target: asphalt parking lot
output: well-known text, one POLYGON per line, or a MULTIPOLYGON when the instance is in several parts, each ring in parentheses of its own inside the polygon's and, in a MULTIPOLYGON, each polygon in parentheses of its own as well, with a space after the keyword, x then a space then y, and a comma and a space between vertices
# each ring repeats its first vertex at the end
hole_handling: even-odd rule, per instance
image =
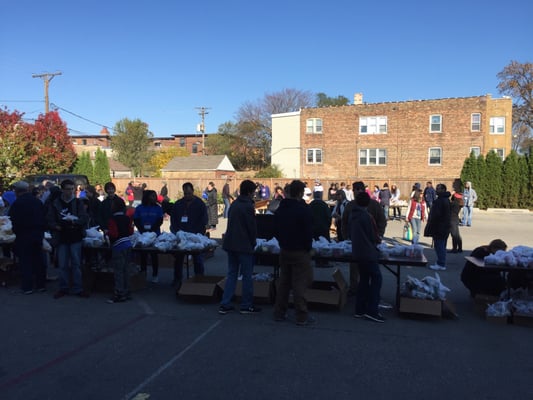
MULTIPOLYGON (((217 302, 189 302, 176 298, 171 284, 171 269, 162 269, 160 281, 134 293, 132 302, 117 304, 106 304, 109 293, 95 293, 88 299, 69 297, 53 300, 54 283, 49 283, 49 291, 26 296, 13 294, 14 287, 0 288, 0 306, 2 321, 0 337, 0 396, 1 400, 22 399, 286 399, 388 399, 395 398, 426 399, 471 398, 475 399, 532 398, 531 377, 533 373, 533 328, 490 323, 474 310, 473 304, 459 278, 465 256, 475 247, 500 237, 511 247, 518 245, 533 246, 533 213, 511 212, 487 212, 475 210, 472 227, 461 227, 464 254, 449 254, 447 270, 440 273, 443 283, 451 289, 449 296, 459 315, 457 319, 403 316, 392 310, 385 312, 386 323, 378 324, 353 318, 353 299, 341 310, 319 308, 312 311, 318 321, 315 326, 299 327, 290 321, 276 323, 272 319, 272 306, 267 304, 260 315, 217 314, 217 302)), ((206 261, 206 274, 225 275, 225 253, 217 248, 214 257, 206 261)), ((384 269, 382 297, 392 303, 394 298, 394 277, 384 269)), ((435 273, 427 268, 410 267, 402 270, 402 281, 408 274, 420 277, 435 273)), ((386 233, 388 238, 400 238, 403 222, 390 221, 386 233)), ((331 269, 322 269, 315 272, 316 279, 330 279, 331 269)), ((431 264, 435 261, 435 256, 426 239, 425 254, 431 264)), ((219 239, 226 221, 222 220, 212 237, 219 239)), ((338 268, 348 277, 346 265, 338 264, 338 268)))

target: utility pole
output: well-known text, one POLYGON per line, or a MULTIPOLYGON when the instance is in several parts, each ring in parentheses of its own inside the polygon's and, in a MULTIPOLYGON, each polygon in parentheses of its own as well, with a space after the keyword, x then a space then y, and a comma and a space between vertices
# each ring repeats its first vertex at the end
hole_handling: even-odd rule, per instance
POLYGON ((35 78, 42 78, 44 82, 45 102, 45 113, 49 113, 49 94, 48 96, 49 83, 53 78, 54 76, 63 74, 59 71, 54 73, 33 74, 32 77, 35 78))
POLYGON ((209 107, 196 107, 197 110, 199 110, 198 113, 201 117, 201 124, 200 122, 198 129, 197 127, 197 131, 200 131, 202 134, 202 155, 205 155, 205 116, 210 112, 206 111, 212 108, 209 107))

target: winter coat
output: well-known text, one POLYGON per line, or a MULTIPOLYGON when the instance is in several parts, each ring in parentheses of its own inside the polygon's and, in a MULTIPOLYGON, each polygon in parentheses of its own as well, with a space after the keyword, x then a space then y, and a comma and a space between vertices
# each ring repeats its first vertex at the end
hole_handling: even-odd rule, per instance
POLYGON ((254 250, 256 244, 257 232, 257 226, 255 216, 255 208, 253 199, 248 196, 238 196, 236 200, 231 203, 228 214, 228 219, 227 228, 224 236, 222 248, 227 251, 251 254, 254 250))
POLYGON ((445 192, 438 195, 437 200, 435 200, 430 210, 427 224, 424 231, 424 236, 442 240, 447 239, 451 229, 451 210, 449 198, 451 194, 449 192, 445 192))

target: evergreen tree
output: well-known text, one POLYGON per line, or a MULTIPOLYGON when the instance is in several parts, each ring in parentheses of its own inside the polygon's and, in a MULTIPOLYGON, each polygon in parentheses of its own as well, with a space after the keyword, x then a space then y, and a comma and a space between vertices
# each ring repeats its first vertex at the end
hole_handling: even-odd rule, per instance
POLYGON ((519 164, 519 191, 518 208, 528 208, 532 206, 531 201, 531 196, 533 193, 531 192, 528 184, 529 176, 528 163, 527 165, 528 160, 526 156, 519 156, 518 162, 519 164))
POLYGON ((472 181, 473 185, 478 185, 477 177, 478 179, 476 157, 472 151, 467 159, 465 159, 460 175, 461 180, 462 184, 461 190, 463 186, 464 188, 464 183, 468 181, 472 181))
POLYGON ((104 150, 97 149, 95 157, 94 168, 94 175, 92 183, 94 185, 99 184, 103 186, 106 183, 110 181, 110 170, 109 161, 104 150))
POLYGON ((529 203, 528 207, 529 209, 533 208, 533 197, 532 199, 533 193, 533 153, 532 155, 531 151, 527 157, 527 162, 529 174, 528 175, 528 185, 529 197, 528 195, 529 203))
POLYGON ((486 194, 488 190, 486 175, 486 164, 484 156, 481 153, 476 159, 475 163, 476 165, 476 184, 475 189, 478 197, 477 206, 482 209, 487 209, 487 198, 486 194))
POLYGON ((502 202, 501 206, 507 208, 518 208, 518 201, 520 197, 520 188, 519 165, 518 155, 513 149, 503 162, 502 175, 502 179, 505 184, 505 188, 502 193, 502 202))
POLYGON ((485 162, 486 164, 486 173, 485 178, 486 186, 487 207, 492 208, 503 206, 502 196, 503 192, 502 169, 503 163, 501 158, 493 151, 488 151, 485 162))
POLYGON ((91 183, 93 178, 93 166, 91 161, 89 152, 82 152, 80 156, 79 154, 72 173, 86 175, 91 183))

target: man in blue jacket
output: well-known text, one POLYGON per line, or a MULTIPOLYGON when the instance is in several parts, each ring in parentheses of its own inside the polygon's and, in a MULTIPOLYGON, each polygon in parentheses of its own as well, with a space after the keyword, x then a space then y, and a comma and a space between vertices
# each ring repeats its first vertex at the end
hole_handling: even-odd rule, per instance
POLYGON ((305 183, 295 179, 289 186, 289 197, 282 200, 274 215, 275 234, 280 246, 280 276, 275 305, 274 318, 277 322, 285 320, 288 307, 289 293, 292 288, 294 299, 294 305, 297 325, 307 325, 312 324, 316 321, 308 312, 305 291, 311 284, 313 280, 313 273, 311 263, 311 253, 313 232, 312 215, 310 208, 302 198, 304 193, 305 183))
MULTIPOLYGON (((183 198, 177 201, 172 208, 170 226, 171 233, 175 233, 181 230, 187 232, 205 234, 208 221, 207 207, 204 202, 198 197, 194 195, 194 188, 191 182, 187 182, 182 185, 183 194, 183 198)), ((179 291, 182 281, 184 254, 182 253, 176 255, 174 266, 174 283, 177 287, 176 291, 179 291)), ((193 257, 194 269, 195 275, 204 275, 204 269, 203 254, 195 254, 193 257)))

